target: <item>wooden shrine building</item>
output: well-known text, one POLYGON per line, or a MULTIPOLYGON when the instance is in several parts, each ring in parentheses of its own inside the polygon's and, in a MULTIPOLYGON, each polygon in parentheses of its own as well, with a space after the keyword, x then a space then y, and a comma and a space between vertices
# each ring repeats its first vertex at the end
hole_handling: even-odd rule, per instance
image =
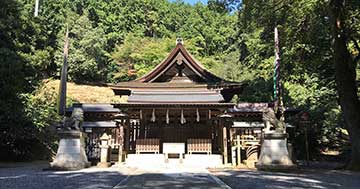
MULTIPOLYGON (((127 103, 107 104, 77 104, 73 106, 83 107, 84 119, 83 128, 87 135, 86 150, 89 159, 94 160, 98 159, 99 155, 100 136, 106 133, 111 136, 110 144, 113 152, 119 154, 119 159, 115 156, 112 161, 120 160, 135 164, 144 160, 144 156, 160 159, 171 157, 183 159, 185 163, 189 159, 193 160, 226 163, 233 161, 232 147, 237 136, 253 137, 247 140, 253 140, 254 146, 258 146, 263 126, 261 119, 261 109, 269 107, 268 103, 246 104, 238 105, 230 101, 236 95, 240 95, 245 84, 227 81, 216 76, 208 71, 190 55, 183 45, 181 41, 177 41, 176 46, 166 58, 145 76, 132 81, 109 85, 116 95, 128 96, 127 103)), ((73 110, 69 107, 68 114, 73 110)), ((243 144, 245 150, 246 144, 243 144)))

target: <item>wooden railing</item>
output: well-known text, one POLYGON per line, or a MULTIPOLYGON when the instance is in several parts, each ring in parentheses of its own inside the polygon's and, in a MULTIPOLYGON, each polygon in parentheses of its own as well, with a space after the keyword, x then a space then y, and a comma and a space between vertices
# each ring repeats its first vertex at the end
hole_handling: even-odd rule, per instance
POLYGON ((241 135, 241 138, 238 134, 236 137, 236 139, 233 139, 232 144, 231 153, 232 151, 232 161, 233 165, 237 165, 241 164, 242 159, 241 156, 241 150, 245 150, 246 153, 244 154, 246 155, 245 159, 248 160, 256 161, 260 145, 260 140, 255 137, 252 135, 241 135))
POLYGON ((252 135, 242 135, 241 138, 240 143, 243 148, 249 147, 256 146, 260 144, 260 140, 259 140, 255 137, 252 135))
POLYGON ((137 154, 142 153, 154 153, 158 154, 160 151, 160 140, 158 139, 152 138, 154 139, 136 139, 136 152, 137 154))
POLYGON ((211 154, 212 150, 211 141, 211 139, 188 139, 187 142, 187 149, 189 154, 192 154, 193 152, 198 153, 204 153, 211 154))

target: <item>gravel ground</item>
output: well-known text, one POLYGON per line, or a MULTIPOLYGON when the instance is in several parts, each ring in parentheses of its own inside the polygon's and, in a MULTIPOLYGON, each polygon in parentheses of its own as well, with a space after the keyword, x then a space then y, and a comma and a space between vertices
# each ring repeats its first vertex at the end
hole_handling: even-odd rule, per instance
POLYGON ((132 171, 129 169, 124 167, 116 168, 108 168, 104 169, 98 168, 90 168, 77 171, 43 171, 41 166, 31 167, 4 168, 0 168, 0 189, 18 189, 22 188, 31 189, 55 189, 66 188, 64 189, 77 188, 91 189, 94 188, 112 188, 120 182, 127 177, 127 175, 132 171))
POLYGON ((266 172, 254 170, 224 170, 218 169, 216 170, 211 170, 212 173, 218 177, 228 185, 232 188, 251 189, 263 189, 267 188, 276 189, 285 189, 294 188, 298 189, 313 188, 326 189, 330 188, 353 189, 360 189, 360 173, 346 171, 324 170, 299 170, 295 172, 290 173, 270 172, 266 172))

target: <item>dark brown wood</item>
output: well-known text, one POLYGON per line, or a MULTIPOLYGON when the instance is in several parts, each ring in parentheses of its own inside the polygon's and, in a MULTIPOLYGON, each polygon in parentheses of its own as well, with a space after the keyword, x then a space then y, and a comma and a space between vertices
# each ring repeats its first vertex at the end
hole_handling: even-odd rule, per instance
POLYGON ((126 123, 124 128, 125 130, 125 142, 124 140, 126 155, 129 154, 130 150, 130 128, 131 130, 130 125, 130 120, 128 119, 127 118, 126 123))
POLYGON ((124 126, 120 126, 119 131, 119 146, 118 157, 118 161, 119 163, 123 161, 123 156, 124 152, 123 154, 124 144, 124 126))
POLYGON ((225 124, 223 122, 222 127, 222 134, 223 138, 222 142, 223 146, 222 150, 223 148, 223 153, 224 163, 225 165, 228 164, 228 141, 227 128, 225 124))

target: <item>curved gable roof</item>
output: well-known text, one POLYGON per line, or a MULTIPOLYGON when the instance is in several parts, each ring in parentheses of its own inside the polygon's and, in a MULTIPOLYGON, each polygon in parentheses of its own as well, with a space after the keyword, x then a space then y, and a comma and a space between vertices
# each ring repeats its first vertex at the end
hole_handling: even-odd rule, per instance
POLYGON ((185 64, 198 76, 203 79, 206 83, 210 82, 211 83, 216 83, 224 81, 226 80, 224 80, 211 73, 204 68, 201 64, 196 61, 184 47, 181 43, 177 43, 176 47, 172 50, 170 54, 159 64, 152 70, 147 74, 135 80, 135 81, 140 82, 153 82, 170 68, 172 65, 176 63, 176 61, 172 61, 179 55, 180 52, 186 61, 185 64))

